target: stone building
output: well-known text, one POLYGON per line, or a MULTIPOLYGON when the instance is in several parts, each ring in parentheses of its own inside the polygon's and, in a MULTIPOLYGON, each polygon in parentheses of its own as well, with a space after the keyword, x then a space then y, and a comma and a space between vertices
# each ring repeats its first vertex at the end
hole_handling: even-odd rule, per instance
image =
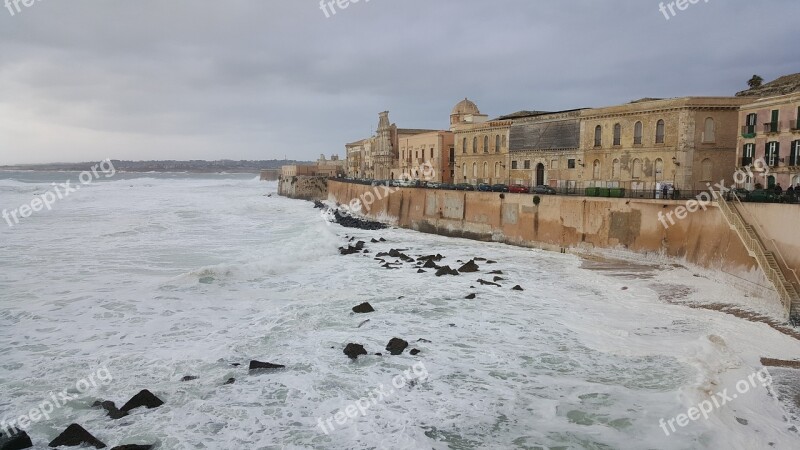
POLYGON ((399 160, 398 173, 405 173, 414 178, 419 178, 422 164, 429 164, 435 172, 435 176, 425 180, 439 182, 452 183, 453 178, 454 148, 454 134, 449 131, 435 131, 411 135, 402 135, 399 139, 399 160))
POLYGON ((510 119, 514 122, 510 130, 509 148, 511 169, 510 173, 511 183, 529 186, 546 185, 566 191, 575 189, 580 185, 582 157, 580 150, 580 118, 581 110, 566 111, 549 113, 533 111, 525 111, 502 117, 500 119, 510 119))
POLYGON ((345 144, 346 152, 346 175, 351 178, 365 178, 365 165, 364 156, 366 155, 365 144, 369 141, 366 139, 365 139, 351 143, 345 144))
POLYGON ((509 178, 508 139, 512 120, 489 120, 487 115, 481 114, 476 104, 466 98, 455 106, 451 113, 451 130, 454 134, 455 147, 454 164, 454 182, 474 184, 483 183, 507 183, 509 178))
POLYGON ((684 191, 708 190, 708 185, 725 180, 726 185, 732 184, 736 166, 732 156, 736 151, 736 138, 738 130, 738 109, 746 100, 730 97, 687 97, 670 99, 645 99, 622 105, 581 110, 580 160, 576 162, 580 168, 583 187, 619 187, 634 191, 660 192, 665 184, 684 191))
POLYGON ((346 160, 340 160, 338 155, 331 155, 330 159, 326 159, 325 155, 321 155, 317 162, 315 169, 315 175, 319 176, 336 177, 345 175, 346 171, 346 160))
POLYGON ((790 186, 800 185, 800 92, 790 94, 765 98, 749 99, 748 103, 742 106, 739 113, 738 151, 734 158, 734 165, 744 168, 753 164, 757 167, 752 170, 756 175, 738 186, 753 190, 757 182, 767 189, 779 185, 785 190, 790 186), (761 171, 762 164, 753 162, 761 157, 768 167, 761 171))

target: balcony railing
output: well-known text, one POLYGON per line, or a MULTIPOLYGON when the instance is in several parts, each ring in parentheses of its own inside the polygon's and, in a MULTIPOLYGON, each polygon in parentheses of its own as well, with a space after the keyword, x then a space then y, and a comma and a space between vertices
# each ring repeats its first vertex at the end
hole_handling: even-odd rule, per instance
POLYGON ((790 121, 790 127, 791 131, 796 131, 794 132, 800 131, 800 118, 793 120, 790 121))
POLYGON ((747 138, 751 138, 756 136, 756 126, 754 125, 745 125, 747 126, 742 126, 741 131, 743 137, 747 138))
POLYGON ((773 122, 765 123, 764 126, 764 132, 768 134, 770 134, 779 133, 781 128, 781 122, 777 121, 779 122, 773 122))

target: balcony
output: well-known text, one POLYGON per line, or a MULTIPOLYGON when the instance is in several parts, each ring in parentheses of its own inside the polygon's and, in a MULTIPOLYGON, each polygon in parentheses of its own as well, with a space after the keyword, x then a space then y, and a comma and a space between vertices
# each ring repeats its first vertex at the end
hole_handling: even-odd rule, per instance
POLYGON ((790 121, 790 130, 793 132, 800 132, 800 118, 796 119, 794 119, 790 121))
POLYGON ((764 123, 764 133, 769 134, 776 134, 780 132, 781 127, 781 123, 779 120, 778 122, 774 122, 764 123))
POLYGON ((745 138, 752 138, 756 137, 756 126, 754 125, 745 125, 747 126, 742 126, 741 131, 742 137, 745 138))
POLYGON ((753 162, 753 157, 742 157, 740 167, 746 167, 750 166, 753 162))

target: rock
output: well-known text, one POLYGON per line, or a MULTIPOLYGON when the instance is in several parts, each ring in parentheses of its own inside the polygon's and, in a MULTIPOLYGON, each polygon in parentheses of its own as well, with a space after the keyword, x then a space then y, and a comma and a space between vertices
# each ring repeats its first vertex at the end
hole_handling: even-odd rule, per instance
POLYGON ((373 307, 367 302, 365 302, 361 304, 352 308, 352 312, 360 314, 370 313, 375 311, 373 307))
POLYGON ((382 267, 390 270, 392 269, 399 270, 399 268, 392 265, 391 264, 393 263, 387 263, 381 266, 382 267))
POLYGON ((625 286, 620 289, 622 290, 626 290, 630 289, 626 286, 625 286))
POLYGON ((474 261, 487 261, 487 259, 486 258, 476 257, 475 256, 474 261))
POLYGON ((473 293, 468 295, 464 298, 467 299, 474 299, 476 298, 476 294, 473 293))
POLYGON ((364 248, 365 244, 365 242, 363 241, 358 241, 355 245, 356 248, 360 250, 362 250, 364 248))
POLYGON ((129 400, 121 409, 121 411, 128 412, 132 410, 143 406, 149 409, 157 408, 165 403, 147 389, 141 391, 129 400))
POLYGON ((151 450, 153 447, 153 445, 137 445, 133 444, 135 445, 124 445, 115 447, 110 450, 151 450))
POLYGON ((426 271, 422 269, 418 269, 417 273, 426 273, 426 271))
POLYGON ((116 406, 114 402, 110 401, 97 401, 91 406, 96 407, 102 407, 106 411, 108 415, 111 419, 115 420, 119 419, 128 415, 128 413, 124 411, 119 410, 116 406))
POLYGON ((521 291, 525 290, 521 287, 522 286, 517 285, 513 287, 512 290, 521 291))
POLYGON ((250 362, 249 369, 250 371, 261 370, 265 370, 282 369, 286 367, 283 365, 274 364, 266 362, 262 362, 254 360, 250 362))
POLYGON ((386 346, 386 350, 388 351, 393 355, 398 355, 402 354, 404 350, 409 346, 408 342, 398 338, 392 338, 386 346))
POLYGON ((487 272, 490 274, 497 275, 501 275, 504 273, 500 270, 493 270, 495 271, 487 272))
POLYGON ((419 338, 417 342, 429 343, 433 342, 431 341, 423 338, 419 338))
POLYGON ((385 239, 381 237, 380 239, 379 237, 379 241, 382 242, 386 242, 386 239, 385 239))
POLYGON ((448 325, 451 327, 456 327, 456 324, 452 323, 448 325))
POLYGON ((493 279, 494 282, 500 281, 504 281, 505 279, 501 277, 497 276, 496 275, 493 279))
POLYGON ((382 353, 375 353, 375 356, 383 356, 382 353))
POLYGON ((419 350, 415 348, 416 349, 412 349, 410 352, 411 355, 414 356, 420 353, 420 350, 419 350))
POLYGON ((77 424, 71 424, 68 428, 49 444, 50 447, 69 446, 71 447, 85 445, 93 446, 96 448, 106 448, 106 444, 98 440, 82 427, 77 424))
POLYGON ((223 384, 226 385, 231 385, 235 383, 236 381, 236 379, 234 378, 230 378, 223 384))
POLYGON ((372 238, 371 241, 371 243, 378 243, 381 241, 376 240, 378 239, 372 238))
POLYGON ((339 250, 341 255, 348 255, 358 253, 362 250, 358 248, 350 245, 346 248, 344 247, 340 247, 339 250))
POLYGON ((488 264, 496 264, 497 262, 498 261, 488 260, 485 262, 488 264))
POLYGON ((482 285, 486 285, 500 287, 502 286, 496 283, 490 282, 480 279, 476 280, 482 285))
POLYGON ((349 343, 343 351, 349 358, 354 360, 358 358, 359 355, 366 355, 368 354, 363 345, 353 343, 349 343))
POLYGON ((460 275, 460 274, 457 270, 452 269, 448 266, 445 266, 436 271, 436 276, 438 277, 446 275, 460 275))
POLYGON ((241 365, 241 363, 232 363, 231 366, 236 367, 242 366, 241 365))
POLYGON ((32 441, 25 431, 14 429, 0 428, 0 450, 19 450, 31 448, 33 447, 32 441), (10 435, 6 434, 10 431, 10 435))
POLYGON ((736 421, 742 425, 748 425, 749 422, 745 419, 739 418, 740 417, 735 417, 736 421))
POLYGON ((193 381, 198 379, 200 377, 194 376, 185 376, 180 380, 183 382, 193 381))
POLYGON ((435 264, 433 260, 427 260, 425 264, 422 267, 424 268, 437 269, 441 268, 439 266, 435 264))
POLYGON ((380 253, 376 254, 375 259, 379 259, 380 258, 389 256, 389 253, 383 252, 378 252, 380 253))
POLYGON ((474 260, 471 260, 463 265, 457 270, 461 273, 471 273, 478 272, 480 267, 476 264, 475 264, 474 260))

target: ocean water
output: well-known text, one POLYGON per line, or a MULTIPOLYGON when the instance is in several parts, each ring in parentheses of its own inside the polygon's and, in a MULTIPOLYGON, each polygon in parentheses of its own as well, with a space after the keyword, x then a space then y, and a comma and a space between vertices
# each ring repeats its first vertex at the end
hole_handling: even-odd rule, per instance
MULTIPOLYGON (((792 359, 800 355, 800 343, 766 326, 716 312, 669 305, 659 300, 659 290, 670 289, 723 300, 745 295, 673 266, 657 266, 628 276, 590 269, 576 256, 422 234, 400 229, 363 232, 327 223, 311 203, 277 197, 275 184, 256 181, 252 175, 119 174, 88 185, 14 225, 0 224, 0 421, 16 420, 65 390, 71 398, 26 429, 40 450, 71 423, 78 423, 109 445, 157 443, 161 449, 800 449, 792 407, 779 387, 754 383, 748 390, 668 435, 660 425, 726 389, 735 394, 737 383, 760 369, 760 357, 792 359), (496 264, 479 263, 480 273, 441 277, 405 264, 394 270, 381 267, 374 254, 394 248, 414 257, 440 253, 453 268, 476 256, 496 260, 496 264), (142 389, 149 389, 166 403, 157 409, 136 409, 127 417, 114 421, 90 405, 101 398, 121 405, 142 389), (394 337, 405 339, 420 354, 391 356, 384 347, 394 337), (250 374, 246 365, 252 359, 285 365, 286 369, 250 374), (339 255, 350 237, 365 241, 370 254, 339 255), (351 362, 341 351, 349 342, 363 344, 370 354, 351 362), (376 309, 375 313, 355 316, 350 308, 368 300, 376 309), (502 270, 501 287, 480 285, 477 278, 492 281, 491 270, 502 270)), ((0 210, 17 208, 78 174, 0 172, 0 210)), ((799 382, 782 372, 782 385, 799 382)))

